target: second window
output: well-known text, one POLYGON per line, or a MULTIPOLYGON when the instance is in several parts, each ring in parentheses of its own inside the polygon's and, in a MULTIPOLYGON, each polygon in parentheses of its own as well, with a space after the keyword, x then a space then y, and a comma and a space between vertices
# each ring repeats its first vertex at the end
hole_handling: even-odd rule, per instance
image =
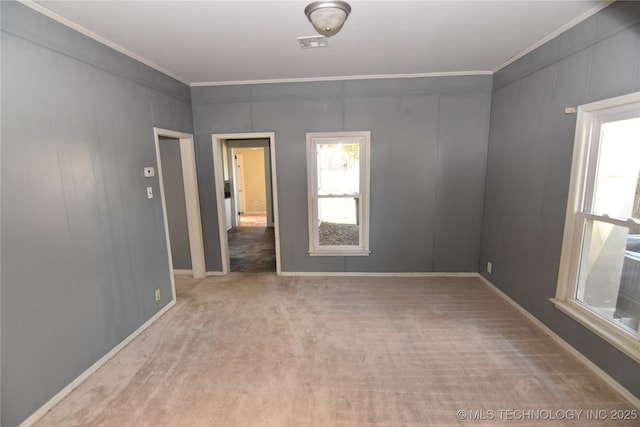
POLYGON ((307 133, 309 215, 309 254, 314 255, 369 255, 369 156, 370 132, 338 132, 334 133, 307 133))

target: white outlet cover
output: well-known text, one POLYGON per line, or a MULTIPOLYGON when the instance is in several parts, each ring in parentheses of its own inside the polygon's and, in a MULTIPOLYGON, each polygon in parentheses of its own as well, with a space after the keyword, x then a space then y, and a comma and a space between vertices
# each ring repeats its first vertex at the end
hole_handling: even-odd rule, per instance
POLYGON ((144 167, 143 171, 144 173, 144 177, 154 177, 155 175, 155 168, 153 167, 144 167))

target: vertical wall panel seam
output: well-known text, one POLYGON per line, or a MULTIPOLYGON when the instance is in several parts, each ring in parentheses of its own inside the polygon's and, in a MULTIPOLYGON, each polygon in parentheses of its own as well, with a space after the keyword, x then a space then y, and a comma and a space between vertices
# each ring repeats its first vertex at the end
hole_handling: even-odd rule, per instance
MULTIPOLYGON (((439 181, 441 165, 441 147, 442 141, 440 120, 442 115, 442 96, 438 94, 437 98, 438 102, 436 124, 436 154, 437 162, 436 160, 435 181, 434 186, 435 188, 433 212, 432 220, 434 221, 434 227, 437 222, 438 215, 438 211, 437 207, 439 202, 440 190, 439 181)), ((430 271, 435 271, 437 248, 438 230, 435 226, 432 239, 432 251, 430 271)))

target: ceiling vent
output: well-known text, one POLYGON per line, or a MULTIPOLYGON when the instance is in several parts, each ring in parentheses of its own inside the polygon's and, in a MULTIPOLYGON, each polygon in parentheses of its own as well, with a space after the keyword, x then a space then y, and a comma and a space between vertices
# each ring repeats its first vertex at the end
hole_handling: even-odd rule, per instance
POLYGON ((328 38, 323 36, 310 36, 306 37, 298 37, 297 40, 300 46, 304 49, 316 48, 323 47, 328 47, 328 38))

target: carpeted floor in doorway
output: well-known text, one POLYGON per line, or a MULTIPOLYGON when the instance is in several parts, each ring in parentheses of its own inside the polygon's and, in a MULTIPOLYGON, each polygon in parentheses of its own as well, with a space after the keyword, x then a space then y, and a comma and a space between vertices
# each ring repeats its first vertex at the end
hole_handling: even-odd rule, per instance
POLYGON ((178 303, 39 421, 36 426, 280 426, 433 426, 506 424, 524 426, 593 425, 637 425, 637 421, 588 420, 584 411, 579 420, 559 419, 557 415, 580 410, 634 410, 620 396, 476 278, 282 277, 265 273, 231 275, 200 280, 181 278, 177 279, 178 303), (540 420, 514 418, 523 411, 549 418, 540 420))

